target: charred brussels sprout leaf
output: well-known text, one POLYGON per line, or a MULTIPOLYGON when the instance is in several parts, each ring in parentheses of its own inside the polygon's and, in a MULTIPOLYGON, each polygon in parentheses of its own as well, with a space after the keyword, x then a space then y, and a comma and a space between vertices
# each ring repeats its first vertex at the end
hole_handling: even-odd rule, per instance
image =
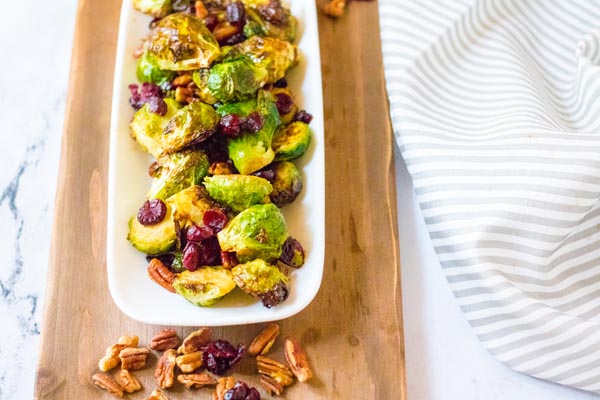
POLYGON ((207 84, 211 94, 220 101, 224 102, 239 101, 254 97, 259 88, 265 84, 268 73, 263 67, 256 65, 246 56, 240 56, 212 66, 207 84))
POLYGON ((213 305, 236 287, 232 273, 228 270, 222 267, 204 267, 194 271, 185 271, 179 274, 173 283, 176 292, 190 302, 198 306, 205 307, 213 305))
POLYGON ((206 211, 213 209, 219 209, 223 210, 221 205, 210 198, 203 186, 198 185, 190 187, 172 196, 167 200, 167 204, 174 208, 175 219, 181 228, 187 228, 193 225, 200 226, 204 226, 203 218, 206 211))
POLYGON ((187 147, 204 141, 214 133, 220 120, 219 116, 211 106, 201 102, 193 102, 178 111, 169 121, 164 130, 161 139, 161 144, 165 153, 171 153, 179 151, 187 147))
POLYGON ((229 57, 235 57, 239 55, 243 55, 249 57, 255 65, 265 69, 267 72, 266 82, 273 83, 284 77, 287 70, 296 65, 298 58, 297 48, 288 42, 281 40, 267 37, 253 36, 245 41, 234 46, 229 53, 229 57))
POLYGON ((136 74, 139 81, 152 83, 160 86, 167 82, 171 81, 177 74, 174 72, 161 69, 151 55, 145 52, 139 60, 137 67, 136 74))
POLYGON ((273 164, 273 170, 275 173, 275 179, 272 185, 273 186, 273 190, 270 196, 272 203, 280 207, 281 207, 294 201, 301 191, 303 186, 302 181, 302 177, 300 171, 296 168, 294 164, 288 161, 284 161, 273 164))
POLYGON ((207 175, 209 166, 208 157, 201 151, 185 151, 160 158, 160 174, 154 179, 151 187, 147 195, 149 199, 155 198, 164 200, 177 193, 187 188, 195 185, 201 183, 203 178, 207 175))
POLYGON ((151 111, 149 105, 145 104, 141 109, 136 112, 130 125, 130 132, 132 137, 139 145, 143 150, 149 153, 157 159, 164 152, 161 143, 161 139, 164 129, 170 120, 175 114, 180 107, 179 103, 174 100, 168 98, 164 100, 167 105, 167 112, 164 117, 151 111))
POLYGON ((206 27, 203 22, 187 13, 174 13, 157 22, 149 37, 146 47, 147 52, 151 55, 161 69, 177 71, 193 70, 200 68, 208 68, 220 55, 219 45, 211 33, 206 27))
POLYGON ((247 22, 244 28, 244 32, 245 36, 250 37, 255 35, 269 37, 289 42, 293 42, 295 40, 297 29, 297 22, 296 18, 289 14, 289 11, 284 11, 287 13, 287 17, 283 23, 275 24, 269 21, 262 15, 254 9, 248 7, 247 12, 247 22))
POLYGON ((172 0, 133 0, 133 7, 139 11, 157 18, 161 18, 166 16, 172 9, 172 0))
POLYGON ((301 157, 309 147, 311 139, 311 132, 309 126, 302 122, 296 121, 285 127, 281 127, 276 133, 273 138, 272 147, 275 152, 275 160, 292 160, 301 157))
POLYGON ((127 238, 136 249, 146 254, 155 255, 164 253, 170 250, 176 242, 176 232, 173 217, 172 208, 167 205, 167 213, 165 217, 160 223, 146 226, 141 224, 134 215, 129 221, 129 232, 127 238))
POLYGON ((258 258, 267 259, 278 258, 281 254, 283 244, 287 238, 287 228, 285 220, 278 207, 272 204, 267 204, 263 205, 254 205, 243 211, 231 220, 223 230, 217 234, 222 251, 231 252, 236 252, 238 258, 241 262, 245 262, 258 258))
POLYGON ((202 102, 213 105, 218 101, 211 93, 208 87, 208 80, 210 73, 210 69, 204 68, 194 72, 192 76, 194 82, 198 88, 196 93, 199 97, 202 102))
POLYGON ((287 299, 289 292, 288 285, 288 278, 276 267, 267 263, 261 259, 257 259, 247 263, 238 265, 232 269, 233 278, 238 287, 248 294, 261 300, 264 306, 268 308, 278 304, 287 299))
POLYGON ((240 212, 255 204, 263 203, 267 197, 272 191, 272 185, 265 179, 259 177, 246 175, 217 175, 205 178, 204 184, 210 196, 217 201, 230 207, 233 211, 240 212))

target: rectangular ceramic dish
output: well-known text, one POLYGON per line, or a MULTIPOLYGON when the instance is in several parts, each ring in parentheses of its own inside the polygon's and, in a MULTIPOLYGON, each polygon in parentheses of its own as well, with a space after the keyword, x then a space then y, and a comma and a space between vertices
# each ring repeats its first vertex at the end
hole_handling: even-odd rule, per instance
POLYGON ((216 326, 255 323, 283 319, 298 313, 312 301, 321 284, 324 258, 324 141, 321 73, 317 18, 314 1, 295 0, 287 2, 299 23, 297 43, 300 51, 301 61, 288 75, 288 81, 299 105, 315 116, 311 124, 313 138, 308 152, 297 164, 304 174, 304 190, 294 203, 283 208, 290 234, 303 244, 307 256, 305 265, 291 274, 289 299, 269 310, 259 302, 237 289, 212 307, 203 308, 193 305, 180 296, 170 293, 149 279, 144 255, 134 249, 127 240, 129 218, 135 214, 144 200, 151 181, 147 171, 152 158, 140 150, 129 134, 128 126, 134 112, 128 103, 129 95, 128 84, 137 82, 135 74, 136 62, 132 55, 143 37, 148 33, 150 18, 134 10, 130 0, 124 0, 121 13, 114 82, 111 122, 107 235, 107 257, 108 281, 112 297, 119 308, 129 317, 148 324, 188 326, 216 326))

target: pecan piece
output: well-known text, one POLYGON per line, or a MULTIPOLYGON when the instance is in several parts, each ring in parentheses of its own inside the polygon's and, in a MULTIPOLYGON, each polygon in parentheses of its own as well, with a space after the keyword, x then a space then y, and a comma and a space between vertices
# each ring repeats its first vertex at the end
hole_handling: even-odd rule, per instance
POLYGON ((300 382, 304 383, 314 376, 309 366, 307 355, 297 340, 291 337, 287 337, 284 344, 284 354, 292 372, 300 382))
POLYGON ((201 328, 191 333, 184 339, 183 344, 179 347, 178 352, 180 354, 188 354, 193 353, 199 351, 203 347, 209 342, 211 341, 212 335, 212 330, 209 328, 201 328))
POLYGON ((116 379, 125 392, 129 393, 133 393, 142 389, 141 383, 139 381, 130 371, 126 370, 120 370, 116 375, 116 379))
POLYGON ((121 361, 121 369, 128 370, 138 370, 144 368, 148 357, 151 353, 149 349, 145 348, 125 348, 119 353, 119 357, 121 361))
POLYGON ((346 0, 331 0, 323 6, 322 10, 325 15, 335 18, 338 18, 342 16, 346 7, 346 0))
POLYGON ((105 373, 97 373, 92 376, 92 381, 95 386, 101 389, 105 390, 112 395, 119 398, 123 398, 123 388, 117 383, 113 377, 105 373))
POLYGON ((182 87, 187 86, 191 81, 192 83, 192 74, 188 73, 183 73, 185 74, 180 75, 173 80, 172 84, 177 87, 182 87))
POLYGON ((257 356, 256 360, 257 362, 258 372, 262 375, 269 376, 283 386, 283 387, 291 385, 293 382, 293 377, 292 373, 288 367, 276 361, 263 356, 257 356))
POLYGON ((261 385, 270 396, 276 395, 277 396, 281 395, 284 389, 285 388, 274 379, 269 376, 261 375, 260 380, 261 385))
POLYGON ((162 390, 158 389, 156 389, 151 393, 150 397, 149 397, 144 400, 169 400, 169 399, 162 390))
POLYGON ((163 262, 156 258, 155 258, 150 261, 148 268, 148 273, 151 279, 168 291, 175 293, 175 290, 172 284, 176 278, 176 274, 171 271, 163 262))
POLYGON ((179 344, 179 339, 177 335, 177 331, 174 329, 163 329, 157 333, 151 341, 149 346, 152 350, 159 351, 164 351, 176 348, 179 344))
POLYGON ((137 347, 139 340, 138 336, 121 336, 117 343, 107 348, 106 352, 104 357, 99 361, 98 366, 101 371, 105 372, 117 366, 120 363, 119 354, 123 349, 130 347, 137 347))
POLYGON ((175 99, 180 102, 189 102, 188 98, 192 97, 193 93, 191 90, 183 87, 177 87, 175 91, 175 99))
POLYGON ((231 376, 227 377, 219 378, 214 392, 213 393, 213 400, 224 400, 225 395, 228 390, 232 389, 235 385, 235 378, 231 376))
POLYGON ((233 171, 229 163, 225 162, 213 162, 209 167, 209 171, 208 169, 209 174, 214 175, 228 175, 233 174, 233 171))
POLYGON ((202 366, 203 362, 202 352, 198 351, 193 353, 181 355, 176 358, 176 362, 178 366, 183 373, 190 373, 202 366))
POLYGON ((207 373, 200 373, 198 374, 182 374, 177 377, 178 381, 182 383, 186 388, 191 389, 196 389, 201 388, 204 386, 211 386, 217 384, 217 380, 211 375, 207 373))
POLYGON ((154 374, 158 386, 162 389, 169 388, 173 386, 174 382, 176 359, 176 350, 170 349, 165 351, 162 356, 159 360, 154 374))
POLYGON ((204 4, 201 0, 197 0, 194 5, 196 17, 200 19, 204 19, 208 14, 208 12, 204 4))
POLYGON ((248 349, 248 354, 252 356, 265 355, 271 348, 280 332, 280 328, 278 324, 274 323, 269 323, 259 335, 254 338, 248 349))

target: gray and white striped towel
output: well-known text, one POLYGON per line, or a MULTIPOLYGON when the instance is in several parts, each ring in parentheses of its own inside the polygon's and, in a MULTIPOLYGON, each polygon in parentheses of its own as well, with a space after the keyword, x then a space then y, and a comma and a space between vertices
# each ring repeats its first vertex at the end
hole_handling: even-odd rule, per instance
POLYGON ((476 336, 493 355, 514 369, 541 378, 600 394, 600 0, 379 0, 386 81, 394 130, 413 182, 436 252, 453 291, 476 336))

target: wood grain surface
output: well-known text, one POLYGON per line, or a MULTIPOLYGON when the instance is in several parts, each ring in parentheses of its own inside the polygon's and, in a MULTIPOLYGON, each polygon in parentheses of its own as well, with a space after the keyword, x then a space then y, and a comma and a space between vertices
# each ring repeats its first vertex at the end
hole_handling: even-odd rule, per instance
MULTIPOLYGON (((283 397, 290 399, 405 399, 405 383, 402 314, 392 137, 384 85, 376 3, 353 3, 344 17, 336 21, 319 16, 325 110, 326 154, 326 250, 324 279, 320 292, 310 306, 299 314, 281 322, 282 336, 291 335, 300 339, 307 351, 316 376, 309 384, 297 384, 287 389, 283 397)), ((110 399, 109 395, 92 387, 89 380, 106 348, 122 334, 137 334, 145 345, 159 327, 141 324, 123 315, 114 305, 107 287, 105 250, 110 107, 120 0, 80 0, 72 60, 70 86, 63 140, 40 353, 35 392, 36 399, 110 399)), ((261 325, 215 328, 215 336, 235 342, 249 342, 261 329, 261 325)), ((138 373, 146 390, 126 397, 143 400, 155 387, 153 372, 157 359, 153 357, 147 369, 138 373)), ((211 390, 187 391, 176 387, 171 393, 170 399, 210 399, 211 390)), ((236 377, 257 385, 252 359, 245 359, 235 370, 236 377)), ((283 361, 280 338, 272 351, 273 357, 283 361)), ((189 332, 190 328, 179 328, 180 337, 189 332)))

